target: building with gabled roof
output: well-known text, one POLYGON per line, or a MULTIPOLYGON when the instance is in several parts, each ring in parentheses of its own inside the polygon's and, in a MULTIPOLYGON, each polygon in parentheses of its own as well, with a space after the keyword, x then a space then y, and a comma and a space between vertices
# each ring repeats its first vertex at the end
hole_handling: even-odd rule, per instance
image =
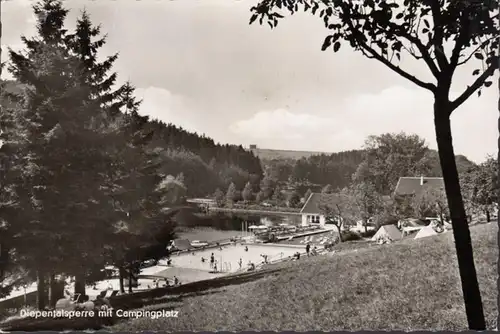
POLYGON ((334 205, 335 203, 340 201, 340 195, 335 194, 311 193, 309 197, 305 201, 304 205, 300 212, 302 216, 302 226, 307 226, 316 224, 320 226, 324 226, 326 222, 326 218, 321 209, 321 204, 327 204, 334 205))
POLYGON ((411 196, 420 194, 424 190, 430 188, 444 191, 444 182, 442 177, 427 177, 422 176, 418 177, 400 177, 394 191, 394 196, 411 196))

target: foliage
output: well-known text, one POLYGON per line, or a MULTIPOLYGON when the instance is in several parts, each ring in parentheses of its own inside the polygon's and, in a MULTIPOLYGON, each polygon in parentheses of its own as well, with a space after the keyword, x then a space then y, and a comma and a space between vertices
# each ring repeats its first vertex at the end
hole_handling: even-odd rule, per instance
POLYGON ((444 191, 428 187, 418 194, 412 197, 412 207, 416 218, 422 219, 426 217, 438 217, 443 218, 449 215, 447 207, 447 203, 444 191))
POLYGON ((340 238, 340 242, 344 241, 343 240, 343 234, 344 232, 342 228, 345 222, 352 222, 351 212, 350 201, 348 193, 345 190, 341 192, 336 194, 321 194, 320 202, 318 206, 321 212, 325 217, 325 223, 334 225, 337 229, 340 238))
POLYGON ((222 207, 224 204, 225 195, 223 191, 219 188, 217 188, 214 194, 214 199, 218 207, 222 207))
POLYGON ((489 157, 486 161, 479 165, 471 168, 465 172, 461 174, 461 184, 464 194, 464 199, 470 214, 482 212, 486 213, 489 221, 490 214, 494 209, 495 203, 497 202, 496 195, 498 191, 498 176, 497 172, 498 168, 497 163, 494 158, 489 157))
POLYGON ((251 183, 249 182, 248 181, 243 190, 241 195, 244 201, 247 202, 251 200, 252 198, 253 192, 253 188, 251 183))
POLYGON ((280 203, 284 200, 284 196, 283 196, 281 187, 278 184, 274 189, 272 198, 276 205, 280 205, 280 203))
POLYGON ((427 159, 429 150, 425 142, 425 140, 416 135, 408 135, 404 133, 393 134, 388 133, 377 136, 369 136, 365 143, 365 157, 363 162, 359 167, 353 177, 355 182, 369 182, 375 186, 377 192, 384 195, 387 195, 393 192, 400 177, 405 176, 411 176, 428 175, 431 167, 427 159))
POLYGON ((327 184, 327 185, 323 187, 322 192, 322 193, 329 194, 333 193, 333 189, 331 185, 329 184, 327 184))
POLYGON ((311 189, 308 189, 304 195, 304 201, 307 201, 311 195, 312 193, 311 189))
POLYGON ((361 219, 364 226, 367 228, 368 220, 373 217, 380 214, 384 209, 384 204, 381 195, 376 190, 374 185, 368 181, 363 181, 358 183, 354 183, 351 187, 347 188, 345 191, 349 199, 350 208, 352 216, 361 219))
POLYGON ((262 193, 260 198, 261 202, 262 200, 266 200, 271 198, 274 192, 275 188, 277 184, 277 181, 271 177, 267 175, 261 180, 260 185, 260 192, 262 193))
POLYGON ((236 187, 234 183, 231 183, 228 188, 227 192, 226 193, 226 203, 227 203, 229 207, 231 207, 237 199, 237 191, 236 187))
POLYGON ((297 191, 293 190, 295 191, 290 192, 288 195, 287 203, 288 207, 292 208, 296 208, 300 206, 300 196, 297 191))

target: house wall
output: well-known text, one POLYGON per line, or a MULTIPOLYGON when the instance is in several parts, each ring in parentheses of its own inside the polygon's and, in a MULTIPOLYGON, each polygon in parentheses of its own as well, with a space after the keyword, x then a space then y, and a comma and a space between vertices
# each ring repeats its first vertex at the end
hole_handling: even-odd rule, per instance
POLYGON ((319 217, 319 224, 320 226, 324 226, 326 220, 324 215, 312 214, 302 214, 302 226, 308 226, 312 224, 317 224, 316 221, 316 217, 319 217), (314 217, 314 223, 310 220, 312 220, 312 217, 314 217))
POLYGON ((326 219, 324 215, 320 215, 320 226, 322 226, 322 228, 325 224, 326 219))

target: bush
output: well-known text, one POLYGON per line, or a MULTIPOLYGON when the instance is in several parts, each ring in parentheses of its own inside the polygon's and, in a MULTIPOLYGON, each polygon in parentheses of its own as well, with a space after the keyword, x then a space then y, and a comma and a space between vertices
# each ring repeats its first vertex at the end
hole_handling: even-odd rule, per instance
POLYGON ((345 243, 345 241, 353 241, 360 240, 361 238, 360 234, 357 233, 352 231, 347 231, 342 234, 342 239, 345 243))
POLYGON ((369 238, 375 235, 377 231, 374 228, 373 230, 363 231, 359 234, 361 236, 359 237, 365 238, 369 238))

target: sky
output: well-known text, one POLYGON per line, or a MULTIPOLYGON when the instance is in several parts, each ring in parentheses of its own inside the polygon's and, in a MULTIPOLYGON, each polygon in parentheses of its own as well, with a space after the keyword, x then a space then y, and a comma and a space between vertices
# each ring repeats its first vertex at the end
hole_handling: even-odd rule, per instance
MULTIPOLYGON (((256 0, 98 0, 68 0, 64 3, 71 11, 67 20, 67 27, 73 30, 76 18, 85 7, 95 24, 101 24, 102 32, 107 34, 107 43, 102 50, 103 57, 119 53, 114 69, 118 74, 120 83, 130 80, 137 88, 136 95, 144 100, 139 113, 212 137, 216 142, 244 145, 256 144, 259 148, 335 152, 362 148, 367 136, 400 131, 417 134, 426 139, 430 148, 436 148, 431 93, 411 83, 375 60, 365 58, 345 45, 336 54, 332 50, 320 51, 326 32, 321 19, 308 13, 301 13, 281 20, 277 28, 272 30, 267 26, 249 25, 250 7, 256 4, 256 0)), ((493 85, 479 96, 475 94, 452 114, 455 153, 464 155, 476 162, 482 162, 488 154, 496 154, 498 134, 497 88, 493 85)), ((11 0, 2 4, 2 61, 7 60, 6 46, 18 50, 22 47, 20 36, 32 36, 35 30, 30 0, 11 0)), ((476 66, 472 63, 461 67, 455 76, 452 89, 456 97, 472 82, 472 71, 476 66)), ((429 71, 421 62, 403 56, 400 66, 423 80, 432 81, 429 71)))

